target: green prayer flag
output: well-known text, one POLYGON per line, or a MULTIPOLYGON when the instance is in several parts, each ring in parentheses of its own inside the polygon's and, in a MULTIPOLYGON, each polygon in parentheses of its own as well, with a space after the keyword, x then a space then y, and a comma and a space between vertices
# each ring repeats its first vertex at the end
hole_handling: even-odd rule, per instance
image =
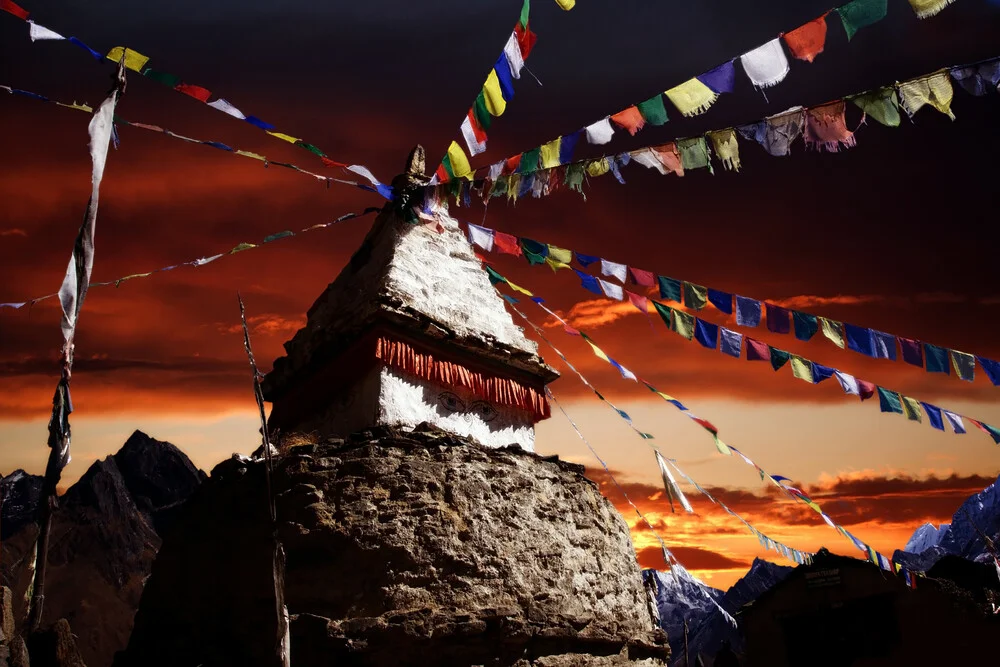
POLYGON ((281 232, 270 235, 263 239, 262 243, 267 243, 283 238, 290 236, 294 236, 294 232, 287 230, 281 232))
POLYGON ((975 373, 975 358, 973 355, 955 350, 950 350, 952 364, 959 378, 966 381, 974 381, 975 373))
POLYGON ((885 18, 887 13, 887 0, 853 0, 837 9, 836 10, 842 21, 846 33, 849 40, 856 34, 858 30, 873 24, 885 18))
POLYGON ((454 170, 451 164, 450 156, 446 153, 442 161, 442 165, 446 172, 449 180, 454 179, 455 175, 454 170))
POLYGON ((850 100, 866 114, 884 126, 896 127, 900 124, 899 101, 896 89, 890 86, 849 98, 850 100))
MULTIPOLYGON (((658 301, 652 300, 655 309, 668 328, 672 328, 672 323, 671 314, 672 310, 671 308, 660 303, 658 301)), ((651 387, 650 387, 651 391, 657 391, 651 387)))
POLYGON ((300 140, 294 144, 311 152, 320 157, 328 157, 322 150, 315 146, 306 142, 300 140))
POLYGON ((506 279, 489 265, 485 265, 486 272, 492 285, 495 285, 499 283, 505 283, 506 279))
POLYGON ((674 310, 673 325, 673 330, 686 339, 691 340, 694 334, 695 320, 694 316, 679 310, 674 310))
POLYGON ((770 361, 773 369, 776 371, 783 367, 789 360, 791 356, 789 352, 768 346, 769 348, 770 361))
POLYGON ((243 251, 257 247, 256 245, 250 243, 244 242, 239 244, 230 250, 229 254, 236 254, 243 251))
POLYGON ((684 290, 685 304, 690 308, 697 310, 701 310, 706 306, 708 301, 707 296, 707 288, 702 286, 684 282, 683 285, 684 290))
POLYGON ((519 24, 522 29, 527 27, 529 21, 530 5, 530 0, 524 0, 522 7, 520 16, 519 20, 519 24))
POLYGON ((499 197, 507 194, 508 189, 509 177, 505 176, 500 176, 493 184, 493 188, 491 192, 491 197, 499 197))
POLYGON ((662 276, 658 276, 659 288, 661 298, 673 301, 677 303, 682 303, 681 288, 681 282, 674 279, 662 276))
POLYGON ((143 70, 142 75, 159 82, 164 85, 173 88, 181 82, 180 78, 171 74, 154 70, 148 67, 143 70))
POLYGON ((541 148, 537 147, 523 153, 518 168, 518 173, 533 173, 539 169, 539 164, 541 148))
POLYGON ((816 316, 810 314, 793 311, 793 318, 795 334, 796 338, 800 340, 807 341, 811 339, 818 331, 818 321, 816 316))
POLYGON ((659 94, 647 100, 636 105, 647 125, 658 126, 665 124, 669 120, 663 99, 663 94, 659 94))
POLYGON ((706 140, 704 136, 701 137, 684 139, 678 141, 676 144, 681 157, 682 166, 686 170, 701 168, 708 168, 710 172, 714 173, 710 160, 710 151, 706 140))
POLYGON ((880 405, 881 412, 890 412, 903 414, 903 409, 899 394, 885 389, 877 385, 877 389, 880 405))
POLYGON ((996 444, 1000 444, 1000 429, 984 422, 978 422, 989 434, 996 444))
POLYGON ((581 164, 577 163, 568 165, 566 169, 564 184, 568 189, 576 191, 583 194, 583 184, 585 177, 585 167, 581 164))
POLYGON ((490 128, 492 117, 487 108, 484 92, 481 89, 473 105, 473 114, 482 131, 488 131, 490 128))

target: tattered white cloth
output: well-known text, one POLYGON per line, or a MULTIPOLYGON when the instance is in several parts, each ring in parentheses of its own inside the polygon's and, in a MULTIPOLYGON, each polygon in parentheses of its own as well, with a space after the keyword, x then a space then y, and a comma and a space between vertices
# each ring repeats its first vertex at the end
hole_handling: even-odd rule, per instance
POLYGON ((775 39, 742 55, 740 59, 744 69, 753 84, 759 88, 771 87, 781 82, 787 75, 790 68, 779 38, 775 39))

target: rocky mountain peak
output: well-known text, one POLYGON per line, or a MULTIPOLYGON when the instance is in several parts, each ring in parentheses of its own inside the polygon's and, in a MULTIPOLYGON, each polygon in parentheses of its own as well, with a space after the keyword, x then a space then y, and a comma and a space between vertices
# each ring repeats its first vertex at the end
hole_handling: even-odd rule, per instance
POLYGON ((0 493, 3 499, 2 512, 0 516, 0 539, 6 540, 33 521, 40 497, 43 480, 41 476, 27 474, 24 470, 18 469, 0 480, 0 493))

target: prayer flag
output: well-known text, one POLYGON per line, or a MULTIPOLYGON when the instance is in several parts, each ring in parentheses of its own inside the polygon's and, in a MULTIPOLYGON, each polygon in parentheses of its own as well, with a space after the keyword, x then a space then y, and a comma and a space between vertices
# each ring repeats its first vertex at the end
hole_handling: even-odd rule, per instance
POLYGON ((35 21, 28 20, 29 28, 29 36, 32 42, 40 40, 65 40, 64 36, 34 22, 35 21))
POLYGON ((922 416, 920 408, 920 403, 914 399, 901 395, 903 411, 908 420, 922 422, 922 416))
POLYGON ((664 104, 662 95, 658 94, 657 95, 637 105, 638 110, 644 119, 646 124, 654 126, 659 126, 665 124, 669 119, 664 104))
POLYGON ((665 94, 684 116, 688 117, 704 113, 710 108, 718 98, 718 94, 697 78, 693 78, 666 91, 665 94))
POLYGON ((538 170, 540 166, 541 150, 541 146, 522 153, 520 160, 517 167, 517 172, 524 174, 532 173, 538 170))
POLYGON ((572 251, 554 246, 550 244, 547 247, 547 256, 558 262, 565 264, 569 264, 572 260, 572 251))
POLYGON ((676 142, 676 145, 681 157, 681 163, 684 170, 703 168, 708 168, 711 173, 710 150, 704 136, 701 137, 682 139, 676 142))
POLYGON ((955 434, 965 434, 966 430, 961 416, 955 413, 943 409, 942 411, 952 427, 955 434))
POLYGON ((495 63, 494 68, 500 88, 501 93, 506 102, 510 102, 514 98, 513 77, 511 71, 510 66, 505 54, 501 54, 495 63))
POLYGON ((953 97, 953 90, 951 81, 946 70, 941 70, 935 74, 918 78, 898 84, 899 93, 902 106, 911 117, 921 108, 928 104, 954 121, 955 117, 950 108, 953 97))
POLYGON ((743 327, 755 327, 759 326, 761 318, 761 303, 753 299, 737 295, 736 298, 736 303, 737 325, 743 327))
POLYGON ((520 14, 518 26, 522 29, 527 29, 529 21, 530 9, 530 0, 524 0, 520 14))
POLYGON ((642 286, 651 287, 655 285, 655 275, 651 272, 630 267, 629 270, 633 283, 642 286))
POLYGON ((103 56, 98 52, 87 45, 75 37, 72 36, 68 38, 69 42, 83 49, 89 53, 95 60, 100 61, 103 59, 103 56))
POLYGON ((741 355, 743 335, 739 333, 722 327, 721 332, 721 340, 720 351, 723 353, 738 359, 741 355))
POLYGON ((683 283, 685 302, 686 306, 695 310, 701 310, 707 305, 707 288, 686 282, 683 283))
POLYGON ((873 358, 875 357, 875 344, 872 330, 854 325, 850 324, 844 324, 845 328, 848 348, 852 350, 873 358))
POLYGON ((604 295, 601 289, 597 278, 583 272, 573 269, 581 280, 581 283, 584 288, 599 296, 603 296, 604 295))
POLYGON ((805 24, 794 30, 784 34, 783 39, 794 57, 811 63, 824 49, 827 30, 826 13, 824 15, 805 24))
POLYGON ((636 106, 631 106, 624 110, 611 116, 611 120, 619 126, 625 129, 633 136, 644 127, 645 121, 636 106))
POLYGON ((520 238, 521 247, 530 264, 541 264, 548 255, 548 245, 526 238, 520 238))
POLYGON ((728 93, 733 93, 735 86, 735 67, 732 60, 698 76, 697 79, 712 91, 717 94, 728 93))
POLYGON ((491 70, 483 87, 483 92, 486 108, 490 115, 497 117, 503 114, 506 108, 506 101, 501 90, 501 85, 495 69, 491 70))
POLYGON ((631 304, 641 312, 648 315, 648 299, 644 296, 626 290, 626 293, 631 304))
POLYGON ((805 114, 805 131, 804 140, 807 147, 820 151, 837 152, 842 148, 850 148, 856 145, 855 135, 847 128, 845 115, 846 103, 841 100, 824 105, 808 109, 805 114))
POLYGON ((894 335, 882 332, 876 330, 872 330, 872 334, 874 354, 875 358, 884 358, 896 361, 897 357, 896 346, 896 338, 894 335))
POLYGON ((813 375, 813 371, 812 362, 796 355, 791 355, 791 364, 793 376, 797 378, 812 384, 816 382, 813 375))
POLYGON ((660 316, 663 321, 668 328, 672 328, 672 309, 654 300, 652 302, 656 311, 660 316))
POLYGON ((275 126, 260 119, 252 115, 248 115, 244 120, 249 123, 266 131, 275 129, 275 126))
POLYGON ((674 309, 673 312, 673 330, 680 335, 688 340, 692 339, 694 334, 695 320, 694 316, 679 310, 674 309))
POLYGON ((908 0, 918 18, 923 19, 931 17, 935 15, 951 4, 955 0, 908 0))
POLYGON ((30 13, 11 0, 0 0, 0 9, 14 16, 26 21, 30 15, 30 13))
POLYGON ((452 141, 447 152, 448 166, 450 166, 449 178, 462 178, 468 176, 473 172, 465 154, 458 142, 452 141))
POLYGON ((941 409, 925 402, 921 402, 921 403, 928 417, 930 423, 933 428, 943 431, 944 430, 941 409))
POLYGON ((923 368, 923 355, 921 343, 916 340, 898 337, 898 339, 904 362, 918 367, 923 368))
MULTIPOLYGON (((226 99, 219 98, 207 105, 241 120, 245 120, 246 116, 238 109, 225 100, 226 99)), ((144 76, 149 71, 148 68, 143 72, 144 76)))
POLYGON ((492 122, 492 116, 488 109, 484 91, 481 90, 474 103, 472 110, 473 116, 478 126, 485 132, 489 130, 492 122))
POLYGON ((835 10, 841 18, 848 40, 852 39, 859 29, 869 26, 885 18, 887 11, 887 0, 853 0, 835 10))
POLYGON ((768 42, 742 55, 740 59, 744 69, 753 84, 759 88, 771 87, 781 82, 787 75, 789 71, 789 64, 782 48, 779 37, 768 42))
POLYGON ((508 39, 503 51, 508 63, 511 75, 515 79, 519 79, 521 70, 524 65, 524 61, 516 33, 512 32, 508 39))
POLYGON ((792 311, 795 335, 798 340, 808 341, 814 336, 818 330, 818 324, 816 316, 798 311, 792 311))
POLYGON ((688 500, 682 492, 659 451, 654 450, 654 454, 660 470, 666 494, 670 501, 672 512, 673 510, 673 498, 676 497, 686 512, 693 513, 694 511, 688 500))
POLYGON ((585 267, 589 267, 589 265, 594 263, 600 261, 600 257, 586 255, 576 252, 575 255, 578 263, 585 267))
POLYGON ((732 294, 709 288, 707 291, 708 301, 714 305, 720 312, 731 315, 733 312, 733 296, 732 294))
POLYGON ((499 252, 516 256, 521 256, 522 252, 516 236, 500 232, 494 232, 493 247, 499 252))
POLYGON ((702 346, 713 350, 718 347, 718 339, 719 327, 712 323, 696 318, 695 336, 697 340, 702 346))
MULTIPOLYGON (((180 83, 174 86, 174 89, 193 98, 206 103, 211 96, 211 92, 203 87, 184 83, 180 83)), ((289 140, 287 135, 280 133, 270 133, 293 144, 300 139, 289 140)))
POLYGON ((576 0, 555 0, 558 6, 565 11, 568 11, 574 8, 576 0))
POLYGON ((950 350, 951 360, 957 375, 960 379, 971 382, 974 381, 975 371, 975 356, 954 350, 950 350))
POLYGON ((626 265, 612 262, 602 259, 601 262, 601 271, 603 275, 616 277, 623 283, 625 283, 627 279, 627 269, 626 265))
POLYGON ((667 171, 675 173, 679 176, 684 176, 684 169, 681 156, 676 144, 674 142, 650 148, 663 165, 667 171))
POLYGON ((790 353, 780 349, 769 346, 769 358, 773 369, 776 371, 783 367, 790 359, 790 353))
POLYGON ((883 412, 903 413, 903 410, 899 394, 877 386, 876 388, 879 396, 880 410, 883 412))
POLYGON ((759 341, 748 336, 744 337, 746 342, 747 358, 748 361, 761 361, 770 360, 770 348, 766 343, 759 341))
POLYGON ((681 290, 681 282, 674 279, 662 276, 658 276, 660 298, 673 301, 677 303, 682 303, 681 290))
POLYGON ((811 362, 812 366, 812 374, 815 383, 819 383, 833 376, 835 372, 835 369, 819 364, 815 362, 811 362))
POLYGON ((656 154, 649 148, 645 148, 630 152, 631 158, 646 168, 655 169, 661 175, 665 175, 668 173, 666 168, 656 154))
POLYGON ((602 158, 598 160, 589 161, 586 165, 587 174, 593 177, 601 176, 607 173, 610 169, 608 158, 602 158))
POLYGON ((589 143, 601 145, 606 144, 611 141, 614 131, 609 119, 607 118, 585 127, 585 132, 589 143))
POLYGON ((515 28, 515 33, 518 39, 518 43, 521 50, 522 58, 527 60, 537 40, 537 35, 530 30, 530 27, 518 25, 515 28))
POLYGON ((555 272, 561 269, 568 269, 573 268, 568 264, 557 260, 552 257, 545 257, 545 263, 555 272))
POLYGON ((720 159, 727 170, 739 171, 740 167, 739 148, 735 131, 731 128, 727 129, 712 131, 707 134, 712 143, 715 154, 720 159))
POLYGON ((615 299, 620 301, 624 299, 624 292, 621 286, 611 282, 599 279, 600 284, 605 296, 615 299))
POLYGON ((1000 429, 997 428, 985 423, 970 418, 970 421, 981 430, 992 438, 995 444, 1000 444, 1000 429))
POLYGON ((540 165, 542 169, 550 169, 560 165, 560 155, 562 138, 560 137, 545 144, 540 147, 540 165))
POLYGON ((148 57, 129 48, 118 46, 109 51, 106 58, 118 64, 124 57, 124 66, 128 69, 141 74, 143 68, 149 60, 148 57))
POLYGON ((765 303, 766 311, 767 326, 768 330, 774 333, 785 334, 789 333, 791 329, 790 327, 789 310, 770 303, 765 303))
POLYGON ((977 358, 991 383, 995 386, 1000 386, 1000 362, 979 356, 977 358))
POLYGON ((881 124, 890 127, 896 127, 900 125, 899 100, 895 87, 889 86, 870 92, 848 98, 865 113, 866 117, 872 117, 881 124))
POLYGON ((926 371, 932 373, 939 373, 950 374, 948 358, 948 351, 944 348, 939 347, 928 343, 923 343, 924 353, 926 360, 926 371))
POLYGON ((461 132, 468 148, 470 154, 474 156, 485 152, 486 148, 487 137, 475 121, 473 110, 470 109, 461 126, 461 132))
POLYGON ((824 336, 830 340, 836 345, 842 349, 846 346, 842 332, 842 326, 840 322, 820 317, 819 316, 818 320, 824 336))
POLYGON ((582 131, 578 131, 572 134, 561 137, 559 146, 559 155, 558 159, 561 164, 566 164, 572 161, 576 146, 582 131))
POLYGON ((876 387, 873 383, 858 379, 857 382, 859 390, 859 395, 862 401, 872 398, 875 395, 876 387))
POLYGON ((949 70, 950 76, 957 82, 969 93, 975 96, 983 96, 990 92, 995 92, 1000 81, 1000 60, 994 59, 979 64, 966 67, 956 67, 949 70))

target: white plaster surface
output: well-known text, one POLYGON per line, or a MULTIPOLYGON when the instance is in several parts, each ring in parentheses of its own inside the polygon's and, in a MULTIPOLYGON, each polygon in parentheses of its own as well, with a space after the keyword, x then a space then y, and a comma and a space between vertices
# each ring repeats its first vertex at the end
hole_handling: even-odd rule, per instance
POLYGON ((474 438, 486 447, 500 447, 515 443, 528 452, 534 452, 534 433, 533 416, 528 412, 507 406, 489 403, 467 389, 444 386, 400 373, 394 369, 383 367, 380 372, 378 407, 378 423, 412 428, 426 421, 455 434, 474 438), (488 422, 474 406, 481 407, 482 402, 488 404, 496 415, 488 422), (441 399, 441 394, 452 394, 454 400, 441 399))

